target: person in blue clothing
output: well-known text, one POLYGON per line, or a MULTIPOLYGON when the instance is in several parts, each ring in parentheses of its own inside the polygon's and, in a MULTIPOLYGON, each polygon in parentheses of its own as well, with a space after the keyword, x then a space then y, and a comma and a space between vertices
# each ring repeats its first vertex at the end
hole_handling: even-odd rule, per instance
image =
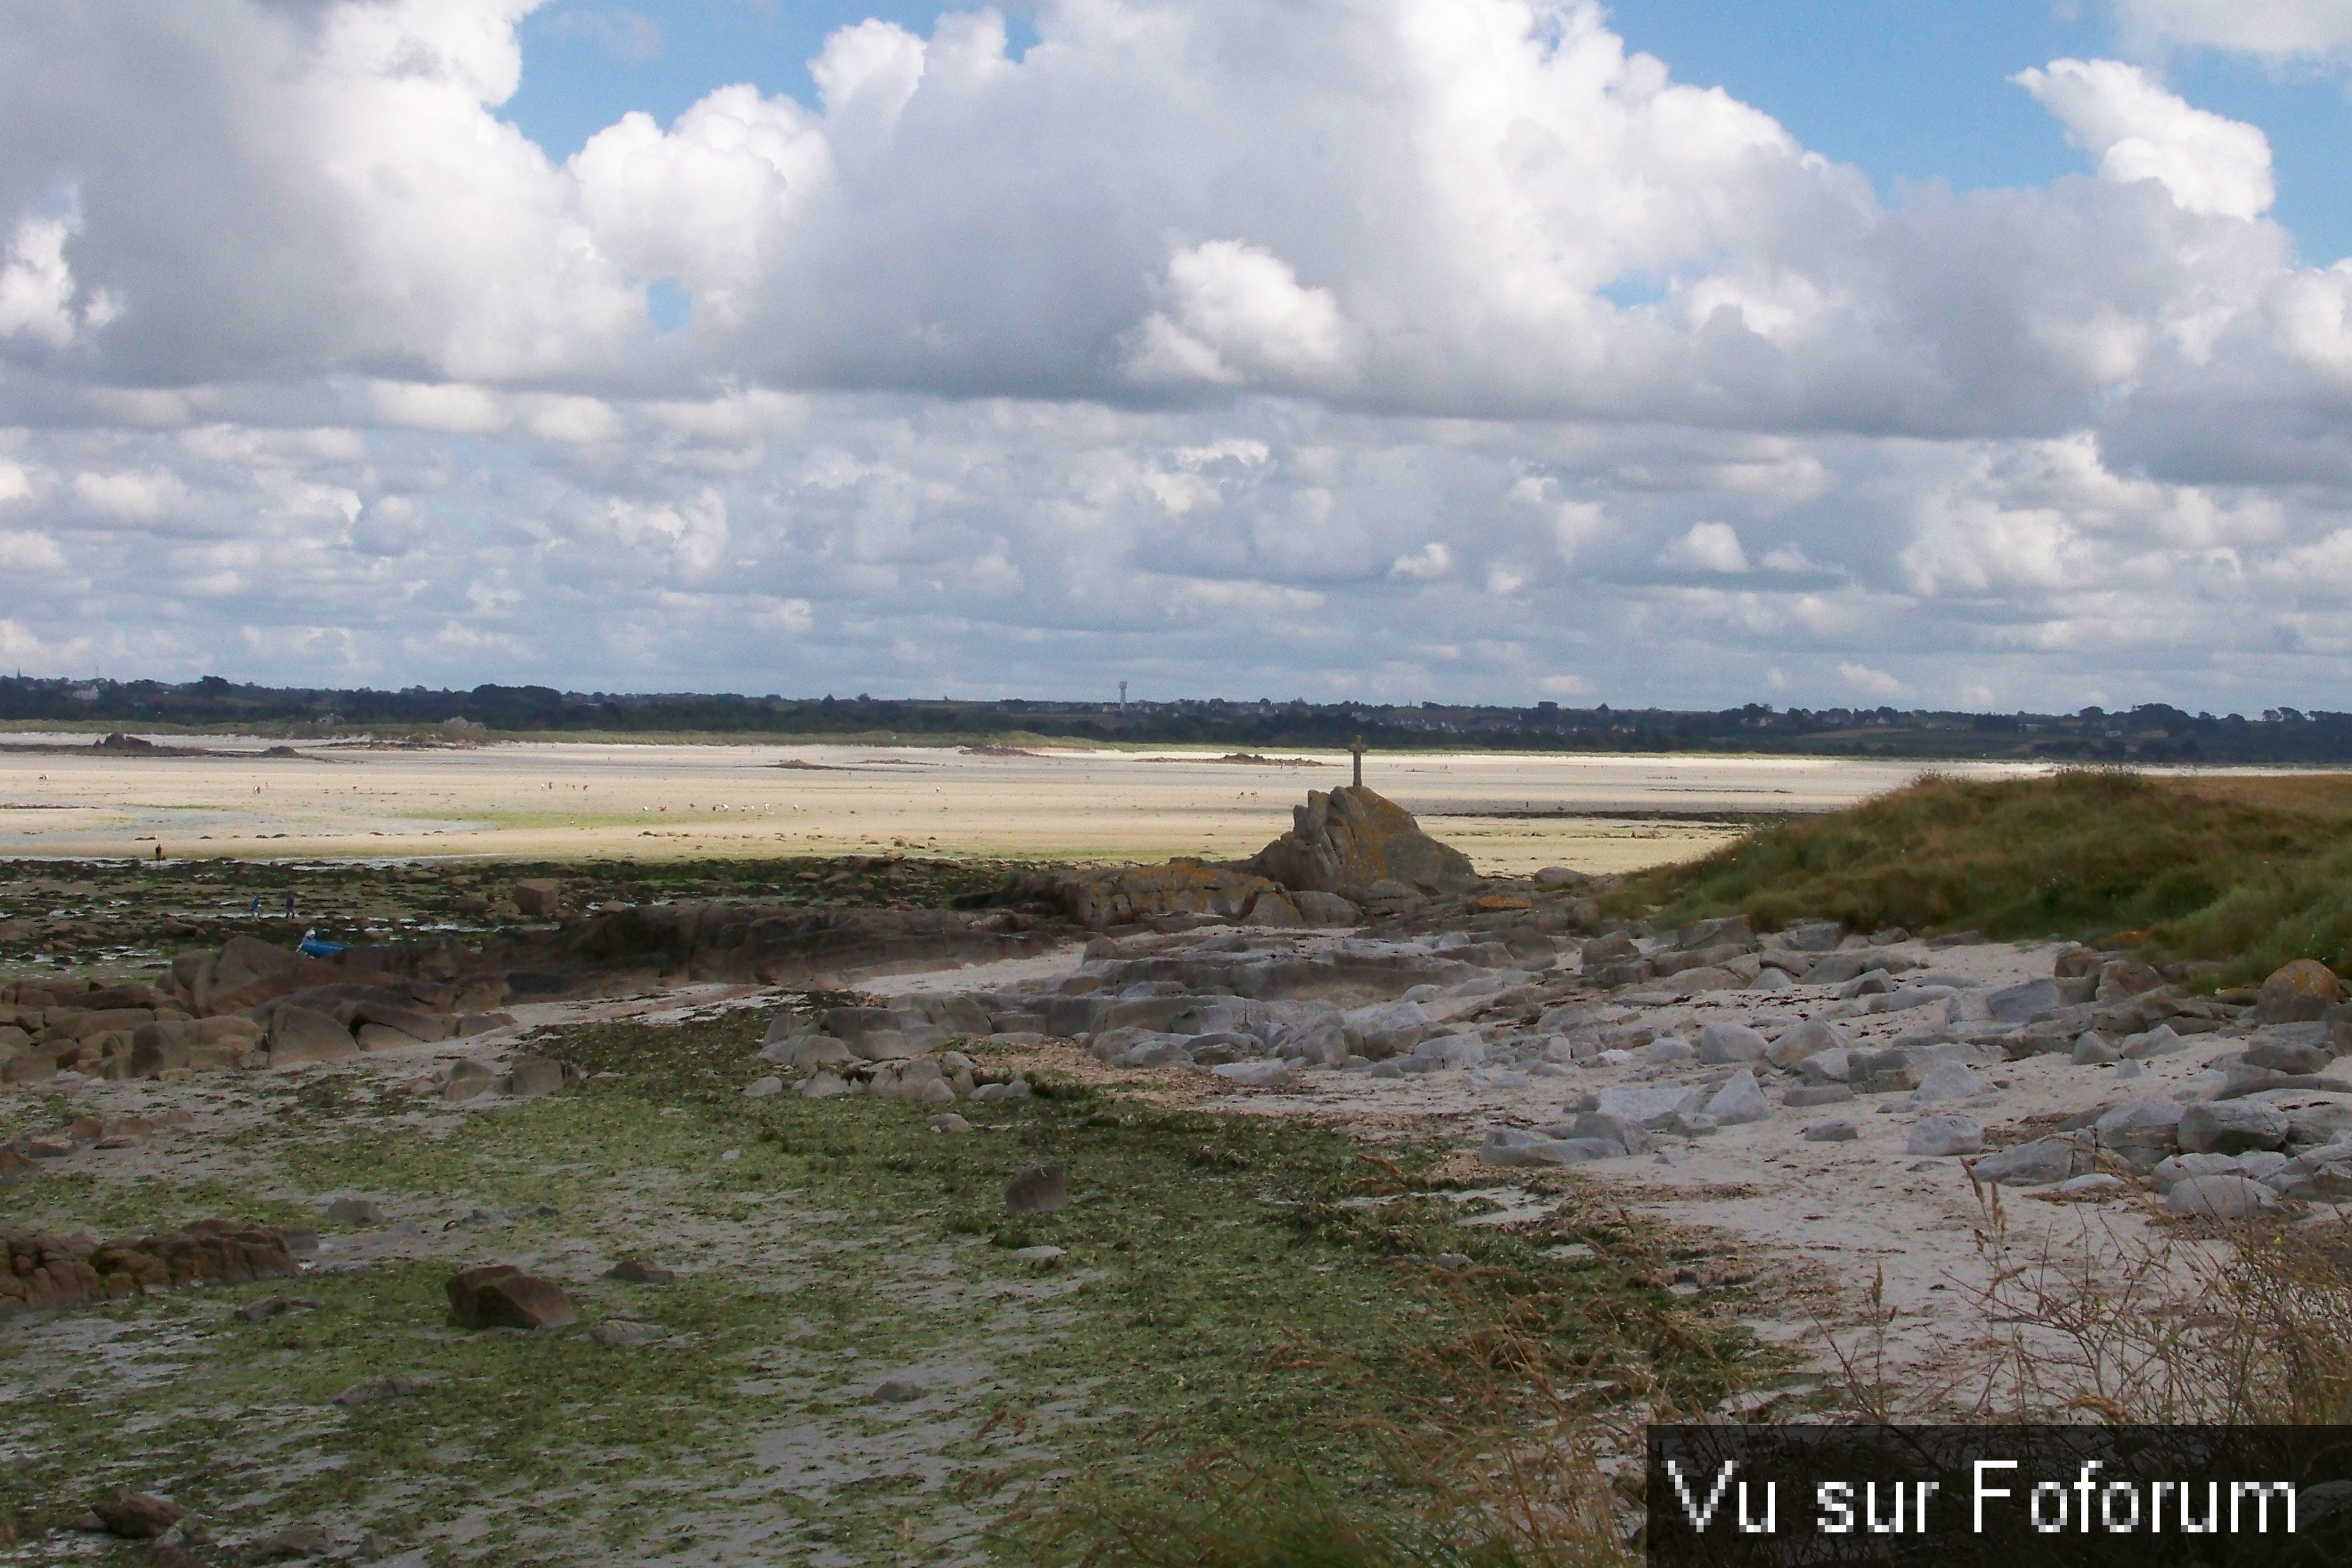
POLYGON ((292 919, 296 916, 297 902, 295 891, 289 889, 285 896, 284 918, 292 919))

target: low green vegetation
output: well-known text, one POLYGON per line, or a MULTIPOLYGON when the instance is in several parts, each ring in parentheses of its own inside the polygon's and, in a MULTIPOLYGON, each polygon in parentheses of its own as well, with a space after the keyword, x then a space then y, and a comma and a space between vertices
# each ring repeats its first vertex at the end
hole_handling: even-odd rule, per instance
POLYGON ((547 879, 560 883, 568 910, 601 904, 741 899, 802 908, 945 907, 960 898, 986 897, 1027 867, 1008 862, 933 857, 896 850, 864 855, 741 859, 523 861, 458 859, 395 863, 194 859, 162 862, 0 860, 0 979, 32 973, 44 964, 131 977, 159 967, 173 951, 215 947, 236 934, 291 946, 309 931, 338 942, 449 933, 468 942, 522 919, 508 900, 519 880, 547 879))
POLYGON ((1743 911, 1769 929, 1800 918, 1828 917, 1864 931, 1899 925, 1921 933, 1974 930, 1994 938, 2063 937, 2099 942, 2123 935, 2171 957, 2224 961, 2237 977, 2258 976, 2293 957, 2315 956, 2341 970, 2352 957, 2352 775, 2155 778, 2123 771, 2071 770, 2039 778, 1987 783, 1936 775, 1844 811, 1769 826, 1703 859, 1629 878, 1612 909, 1665 922, 1743 911))
MULTIPOLYGON (((964 1107, 972 1132, 929 1131, 930 1109, 878 1099, 745 1098, 766 1016, 739 1012, 671 1026, 609 1024, 552 1031, 539 1045, 589 1076, 546 1100, 451 1111, 363 1068, 223 1080, 200 1133, 161 1136, 142 1174, 43 1178, 10 1190, 11 1225, 121 1235, 219 1213, 316 1226, 327 1194, 367 1194, 419 1233, 368 1268, 219 1290, 184 1290, 59 1316, 0 1338, 0 1425, 12 1434, 0 1479, 0 1524, 21 1541, 61 1526, 102 1489, 124 1485, 174 1495, 226 1533, 313 1522, 427 1549, 435 1563, 743 1559, 745 1542, 765 1538, 790 1562, 822 1540, 850 1561, 1146 1562, 1349 1563, 1505 1562, 1491 1522, 1400 1447, 1400 1436, 1485 1422, 1543 1381, 1504 1348, 1539 1343, 1548 1367, 1601 1404, 1702 1409, 1781 1370, 1736 1323, 1755 1309, 1741 1283, 1673 1288, 1695 1259, 1619 1215, 1565 1206, 1514 1226, 1468 1224, 1496 1205, 1454 1182, 1448 1140, 1363 1141, 1297 1121, 1171 1108, 1043 1078, 1035 1099, 964 1107), (440 1284, 457 1266, 533 1259, 580 1303, 583 1327, 532 1335, 450 1328, 440 1284), (1066 1170, 1073 1201, 1059 1214, 1008 1215, 1005 1183, 1037 1163, 1066 1170), (584 1326, 623 1313, 659 1325, 653 1345, 602 1346, 584 1326), (670 1286, 604 1280, 604 1260, 645 1255, 680 1271, 670 1286), (397 1399, 338 1406, 338 1391, 388 1376, 415 1384, 397 1399), (317 1303, 250 1325, 233 1308, 281 1293, 317 1303), (876 1396, 894 1376, 919 1385, 912 1404, 876 1396)), ((385 1244, 381 1229, 326 1225, 326 1264, 385 1244)), ((21 1108, 0 1135, 61 1119, 63 1101, 21 1108)))

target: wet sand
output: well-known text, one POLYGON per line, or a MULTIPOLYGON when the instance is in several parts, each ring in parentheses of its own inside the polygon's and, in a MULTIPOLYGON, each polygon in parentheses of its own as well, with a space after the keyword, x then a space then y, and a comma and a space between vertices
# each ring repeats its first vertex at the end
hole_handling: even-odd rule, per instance
MULTIPOLYGON (((317 742, 273 757, 260 740, 171 738, 203 755, 134 755, 95 751, 85 737, 18 734, 0 752, 0 857, 152 857, 159 842, 170 858, 308 858, 486 857, 535 859, 727 858, 896 849, 963 857, 1067 860, 1244 857, 1288 827, 1295 802, 1349 781, 1346 753, 1284 752, 1306 765, 1222 762, 1206 752, 1063 751, 979 755, 945 748, 521 742, 466 749, 394 750, 317 742)), ((1832 810, 1905 784, 1926 764, 1793 758, 1418 753, 1368 757, 1365 782, 1405 805, 1491 874, 1522 873, 1554 863, 1590 871, 1627 870, 1700 855, 1728 841, 1759 815, 1832 810)), ((1990 777, 2038 771, 2004 764, 1947 764, 1943 771, 1990 777)))

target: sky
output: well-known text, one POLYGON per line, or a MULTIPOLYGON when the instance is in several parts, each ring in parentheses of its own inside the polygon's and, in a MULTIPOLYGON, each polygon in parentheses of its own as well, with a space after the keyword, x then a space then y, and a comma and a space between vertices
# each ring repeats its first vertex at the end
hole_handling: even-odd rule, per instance
POLYGON ((998 9, 805 0, 25 0, 0 16, 0 664, 29 674, 388 686, 531 682, 581 689, 1094 698, 1209 696, 1672 706, 2352 709, 2352 0, 1051 0, 998 9))

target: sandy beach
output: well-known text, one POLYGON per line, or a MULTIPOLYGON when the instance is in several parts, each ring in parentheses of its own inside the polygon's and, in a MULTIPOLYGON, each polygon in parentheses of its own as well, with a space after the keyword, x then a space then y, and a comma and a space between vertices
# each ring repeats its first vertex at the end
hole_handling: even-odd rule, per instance
MULTIPOLYGON (((476 856, 528 858, 742 857, 897 849, 951 856, 1079 860, 1245 856, 1285 829, 1305 792, 1349 782, 1346 753, 1288 753, 1265 763, 1221 761, 1205 752, 1064 751, 983 754, 944 748, 531 742, 422 751, 324 742, 278 750, 259 740, 170 738, 168 745, 203 754, 131 754, 97 750, 82 736, 14 734, 0 755, 0 857, 179 857, 341 858, 476 856)), ((1591 871, 1626 870, 1699 855, 1727 841, 1758 815, 1829 810, 1903 784, 1924 764, 1795 758, 1420 754, 1368 757, 1366 782, 1399 801, 1492 875, 1562 863, 1591 871)), ((1957 771, 2003 777, 2026 769, 1979 763, 1957 771)))

